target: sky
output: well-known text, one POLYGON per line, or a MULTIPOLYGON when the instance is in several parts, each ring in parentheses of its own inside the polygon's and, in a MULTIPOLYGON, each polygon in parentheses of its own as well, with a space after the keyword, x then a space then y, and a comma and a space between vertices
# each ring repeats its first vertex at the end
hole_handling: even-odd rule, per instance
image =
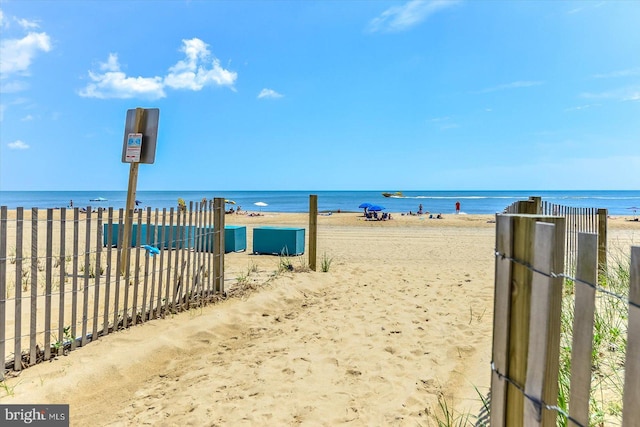
POLYGON ((160 109, 155 163, 139 165, 137 190, 578 190, 640 190, 640 1, 415 1, 281 1, 159 1, 1 0, 0 5, 0 190, 127 190, 130 164, 121 163, 127 111, 138 107, 160 109))

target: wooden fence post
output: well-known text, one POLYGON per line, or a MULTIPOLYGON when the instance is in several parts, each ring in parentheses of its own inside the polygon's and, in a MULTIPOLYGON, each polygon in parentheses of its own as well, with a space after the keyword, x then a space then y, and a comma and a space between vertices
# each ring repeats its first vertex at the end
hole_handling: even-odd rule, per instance
MULTIPOLYGON (((127 195, 125 210, 125 223, 123 237, 122 263, 120 268, 129 269, 130 265, 130 259, 131 237, 134 208, 135 204, 137 183, 138 178, 139 162, 131 162, 130 167, 127 195)), ((145 110, 140 107, 136 108, 135 116, 134 133, 141 133, 144 131, 143 126, 144 122, 145 110)), ((133 313, 134 320, 136 313, 133 313)))
POLYGON ((633 246, 631 250, 630 281, 629 298, 628 336, 625 366, 625 380, 623 394, 623 427, 630 427, 636 425, 640 419, 640 305, 640 246, 633 246))
POLYGON ((529 201, 534 205, 531 208, 533 212, 526 212, 529 213, 538 215, 542 214, 542 198, 539 196, 530 196, 529 201))
POLYGON ((317 271, 317 220, 318 214, 317 195, 310 195, 309 204, 309 266, 312 271, 317 271))
POLYGON ((213 270, 214 274, 214 291, 220 293, 224 294, 224 262, 225 242, 224 238, 225 228, 225 203, 224 198, 214 198, 214 266, 213 270))
MULTIPOLYGON (((518 261, 513 263, 508 281, 508 293, 510 300, 510 307, 506 310, 508 317, 508 329, 506 338, 498 338, 498 332, 494 332, 494 369, 509 378, 520 387, 525 388, 529 334, 532 273, 531 269, 535 228, 535 222, 547 222, 555 225, 555 256, 552 263, 552 272, 560 273, 564 271, 564 243, 565 223, 562 217, 534 215, 505 215, 513 220, 512 237, 513 258, 518 261), (508 344, 508 356, 504 366, 500 367, 496 362, 500 349, 496 347, 499 339, 504 346, 505 339, 508 344)), ((558 391, 557 376, 559 360, 562 277, 554 277, 552 281, 548 319, 548 338, 545 360, 546 367, 545 371, 557 378, 548 377, 544 383, 542 395, 544 401, 552 406, 556 404, 558 391)), ((524 397, 522 393, 517 387, 509 383, 506 392, 506 411, 504 423, 494 421, 494 412, 494 403, 492 402, 492 425, 521 425, 523 421, 524 397)), ((502 310, 498 306, 498 301, 505 296, 497 293, 504 292, 504 284, 499 283, 503 280, 496 275, 496 305, 494 319, 494 324, 499 321, 497 316, 504 313, 505 302, 501 302, 502 310)), ((544 425, 550 425, 556 420, 556 412, 543 411, 544 425)), ((492 382, 492 400, 493 400, 493 386, 499 378, 494 375, 492 382)), ((500 267, 503 260, 497 259, 496 272, 500 267)), ((501 221, 502 215, 498 215, 497 221, 501 221)))
POLYGON ((598 209, 597 213, 598 217, 598 266, 600 274, 606 272, 607 264, 607 227, 608 209, 598 209))

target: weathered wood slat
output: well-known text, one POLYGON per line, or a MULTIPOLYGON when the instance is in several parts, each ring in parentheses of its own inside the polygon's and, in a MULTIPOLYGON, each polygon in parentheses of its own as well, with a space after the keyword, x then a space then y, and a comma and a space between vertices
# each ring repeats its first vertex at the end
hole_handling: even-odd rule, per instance
POLYGON ((100 292, 102 269, 102 221, 103 209, 99 208, 97 213, 96 226, 96 251, 95 274, 94 302, 92 328, 92 340, 97 340, 98 338, 99 315, 100 297, 100 292))
MULTIPOLYGON (((154 302, 155 304, 156 284, 156 276, 157 258, 161 255, 156 255, 151 258, 151 275, 150 292, 148 304, 149 308, 149 312, 148 319, 150 320, 155 318, 155 309, 154 302)), ((159 229, 158 231, 159 217, 159 211, 156 207, 155 211, 154 218, 153 236, 151 240, 151 245, 154 247, 159 248, 158 241, 158 237, 159 229)))
POLYGON ((496 215, 496 247, 494 305, 492 362, 493 366, 491 381, 491 425, 497 427, 506 427, 506 413, 507 383, 497 374, 508 375, 510 312, 510 304, 512 261, 507 258, 512 257, 513 245, 513 217, 504 215, 496 215))
POLYGON ((549 328, 550 318, 549 314, 552 283, 551 276, 555 244, 555 225, 539 222, 535 226, 535 237, 532 258, 532 265, 535 270, 532 277, 530 323, 525 390, 526 395, 537 400, 537 402, 527 399, 524 405, 524 426, 542 426, 542 408, 539 402, 543 400, 544 383, 555 378, 546 371, 547 348, 549 347, 549 328))
POLYGON ((210 200, 207 205, 208 211, 208 222, 207 245, 209 249, 207 256, 207 294, 211 295, 214 293, 212 285, 213 281, 213 273, 212 269, 213 265, 213 259, 214 251, 213 253, 214 244, 213 233, 212 231, 215 225, 214 222, 213 206, 214 201, 210 200))
POLYGON ((595 288, 586 284, 597 284, 598 254, 598 236, 594 234, 580 233, 578 240, 578 247, 575 290, 575 308, 574 313, 570 386, 570 416, 584 426, 589 425, 589 400, 591 384, 593 333, 595 306, 595 288))
POLYGON ((72 341, 71 346, 71 350, 75 349, 77 345, 77 324, 78 296, 79 248, 79 241, 80 237, 79 232, 79 209, 74 207, 73 226, 73 244, 72 277, 72 304, 71 327, 72 341))
POLYGON ((161 227, 161 231, 159 236, 160 240, 159 246, 160 250, 159 261, 158 284, 157 298, 156 309, 156 317, 161 317, 162 307, 163 283, 164 271, 164 262, 165 258, 170 251, 170 249, 165 248, 164 245, 166 241, 166 234, 165 230, 166 226, 166 208, 163 208, 162 212, 161 227))
POLYGON ((52 332, 51 328, 52 306, 52 294, 53 262, 53 209, 47 209, 46 234, 46 247, 45 270, 45 297, 44 340, 44 360, 49 360, 51 357, 51 336, 52 332))
POLYGON ((59 280, 60 284, 59 287, 60 291, 59 300, 58 327, 58 340, 63 344, 59 346, 57 354, 61 355, 64 353, 65 327, 66 275, 66 249, 65 245, 66 237, 66 208, 62 207, 60 210, 60 237, 59 260, 59 280))
MULTIPOLYGON (((141 305, 141 322, 145 322, 147 314, 146 315, 147 301, 148 292, 149 267, 149 260, 150 256, 149 251, 145 250, 143 254, 144 256, 144 268, 143 289, 141 305)), ((146 225, 147 229, 145 243, 146 245, 150 245, 151 241, 151 208, 147 206, 146 213, 146 225)))
POLYGON ((140 252, 141 242, 142 224, 143 226, 142 217, 142 210, 138 210, 137 221, 138 226, 137 229, 135 254, 134 275, 133 289, 132 310, 132 320, 131 324, 134 325, 137 323, 137 318, 139 298, 140 278, 140 252))
POLYGON ((106 256, 106 267, 105 288, 103 312, 103 320, 102 331, 103 335, 109 335, 109 313, 111 293, 111 279, 113 247, 112 243, 113 241, 113 207, 109 207, 107 215, 106 256))
POLYGON ((85 346, 87 344, 88 322, 89 288, 91 267, 90 251, 91 245, 91 221, 92 213, 90 205, 87 209, 85 223, 85 235, 84 258, 84 279, 83 292, 82 315, 82 327, 81 346, 85 346))
MULTIPOLYGON (((0 381, 4 380, 5 373, 6 341, 6 327, 7 323, 6 318, 6 304, 7 292, 6 269, 7 247, 7 207, 3 205, 0 209, 0 361, 2 364, 0 367, 0 381)), ((20 286, 17 282, 16 287, 20 286)))
POLYGON ((23 279, 22 275, 23 271, 23 249, 24 227, 24 208, 18 207, 16 210, 16 259, 15 290, 16 294, 14 336, 15 336, 14 349, 14 370, 18 371, 22 369, 22 303, 23 279))
POLYGON ((123 242, 123 220, 124 212, 121 207, 118 212, 118 230, 116 258, 116 275, 114 294, 113 331, 119 330, 120 302, 120 291, 122 274, 123 242))
POLYGON ((37 302, 38 280, 38 208, 32 208, 31 233, 31 257, 30 310, 30 352, 29 365, 31 366, 36 363, 37 355, 37 344, 36 340, 37 328, 37 302))
MULTIPOLYGON (((168 311, 172 290, 171 281, 172 273, 171 269, 172 263, 171 264, 174 244, 173 240, 175 237, 175 233, 171 232, 167 238, 168 242, 167 257, 167 266, 165 288, 165 294, 164 309, 165 315, 168 311)), ((173 226, 173 222, 174 208, 170 208, 169 219, 169 226, 173 226)))
POLYGON ((631 250, 629 305, 627 344, 625 367, 625 379, 623 395, 623 427, 630 427, 637 426, 640 419, 640 309, 640 246, 633 246, 631 250))

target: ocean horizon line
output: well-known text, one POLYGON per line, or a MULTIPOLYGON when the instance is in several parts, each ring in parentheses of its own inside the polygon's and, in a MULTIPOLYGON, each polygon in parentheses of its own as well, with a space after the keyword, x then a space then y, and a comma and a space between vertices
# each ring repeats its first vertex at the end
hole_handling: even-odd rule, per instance
MULTIPOLYGON (((541 197, 543 201, 559 205, 583 208, 603 208, 616 215, 633 215, 633 207, 640 211, 640 191, 624 190, 572 190, 568 191, 552 190, 546 191, 524 190, 456 190, 410 190, 402 192, 402 197, 386 197, 378 190, 325 190, 319 191, 307 190, 167 190, 137 190, 138 207, 166 208, 177 207, 179 197, 188 203, 218 197, 227 199, 246 210, 261 210, 265 212, 306 212, 309 207, 309 195, 318 195, 318 209, 322 211, 357 211, 359 205, 365 202, 380 205, 389 212, 418 212, 422 204, 422 210, 439 213, 455 213, 455 202, 462 202, 461 212, 471 214, 488 214, 501 212, 515 201, 528 199, 533 196, 541 197), (254 203, 266 204, 261 206, 254 203)), ((70 206, 123 208, 126 204, 127 190, 103 191, 82 190, 76 191, 10 191, 0 190, 0 205, 10 208, 23 207, 53 208, 70 206)))

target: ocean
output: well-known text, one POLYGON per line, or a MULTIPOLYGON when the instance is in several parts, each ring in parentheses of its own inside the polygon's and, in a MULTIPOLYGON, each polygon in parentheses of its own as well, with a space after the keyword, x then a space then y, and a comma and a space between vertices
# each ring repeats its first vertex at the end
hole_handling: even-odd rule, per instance
MULTIPOLYGON (((204 198, 220 197, 233 201, 244 210, 259 212, 307 212, 309 205, 309 194, 318 195, 318 209, 323 212, 360 212, 358 206, 365 202, 381 205, 389 212, 399 213, 416 212, 421 203, 424 211, 434 213, 450 214, 455 212, 455 202, 460 200, 462 213, 471 214, 492 214, 503 211, 505 207, 518 200, 526 200, 531 196, 541 196, 543 201, 574 207, 607 208, 610 215, 629 215, 640 214, 640 191, 405 191, 402 198, 384 197, 380 191, 180 191, 138 191, 136 197, 140 202, 140 207, 165 208, 177 207, 178 198, 184 199, 187 203, 200 201, 204 198), (267 203, 266 207, 255 206, 257 202, 267 203)), ((0 191, 0 206, 7 206, 10 210, 19 207, 55 208, 68 206, 72 199, 75 207, 104 207, 125 208, 127 191, 0 191), (107 199, 103 201, 89 201, 97 198, 107 199)))

